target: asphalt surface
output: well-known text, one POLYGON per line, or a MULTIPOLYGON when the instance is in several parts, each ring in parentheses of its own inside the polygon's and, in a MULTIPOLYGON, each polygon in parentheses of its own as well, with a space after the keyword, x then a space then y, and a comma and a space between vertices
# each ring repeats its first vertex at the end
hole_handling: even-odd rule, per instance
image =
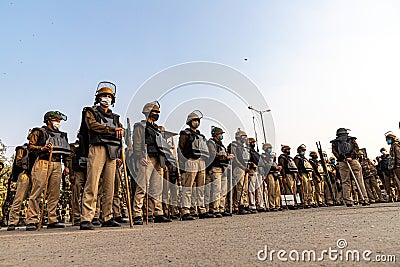
POLYGON ((239 215, 216 219, 206 219, 186 222, 178 221, 166 224, 152 224, 131 228, 127 225, 121 228, 97 228, 92 231, 83 231, 69 225, 64 229, 44 229, 39 232, 26 232, 23 226, 9 233, 4 228, 0 230, 0 266, 268 266, 272 265, 281 266, 291 265, 306 266, 400 266, 400 203, 385 203, 363 207, 359 206, 348 208, 344 206, 246 215, 239 215), (392 254, 397 262, 387 263, 379 263, 375 260, 377 255, 382 260, 393 260, 392 254), (272 250, 282 250, 280 259, 277 258, 277 252, 272 253, 273 259, 269 258, 272 250), (308 257, 310 250, 315 250, 316 258, 308 257), (359 261, 353 261, 356 257, 356 249, 361 257, 359 261), (267 259, 265 255, 265 246, 267 246, 267 259), (331 247, 331 255, 327 254, 331 247))

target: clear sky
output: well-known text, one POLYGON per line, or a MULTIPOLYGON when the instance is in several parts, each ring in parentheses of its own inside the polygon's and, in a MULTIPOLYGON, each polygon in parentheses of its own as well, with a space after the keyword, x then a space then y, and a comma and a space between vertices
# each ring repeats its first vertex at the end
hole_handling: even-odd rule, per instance
MULTIPOLYGON (((241 71, 257 84, 272 110, 276 134, 276 150, 283 144, 289 144, 294 148, 303 143, 315 150, 315 141, 321 140, 326 150, 338 127, 350 127, 352 135, 357 136, 361 147, 367 147, 369 154, 375 156, 379 148, 385 145, 384 133, 391 130, 398 134, 400 51, 400 1, 344 1, 145 1, 0 1, 0 77, 2 108, 0 139, 9 146, 22 144, 25 140, 28 129, 42 124, 43 114, 49 110, 59 110, 68 115, 69 120, 60 127, 74 139, 79 126, 81 108, 92 104, 97 83, 103 80, 111 80, 117 84, 117 104, 113 111, 124 115, 132 95, 152 75, 170 66, 191 61, 208 61, 222 63, 241 71)), ((244 108, 243 113, 250 121, 252 113, 244 108)), ((173 105, 166 100, 162 107, 173 105)), ((254 136, 252 128, 246 130, 254 136)), ((209 136, 209 128, 203 130, 209 136)))

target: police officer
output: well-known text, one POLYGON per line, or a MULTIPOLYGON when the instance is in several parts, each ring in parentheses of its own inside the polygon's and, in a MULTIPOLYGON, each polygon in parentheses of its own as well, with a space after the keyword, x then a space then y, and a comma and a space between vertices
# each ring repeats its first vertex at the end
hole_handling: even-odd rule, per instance
POLYGON ((369 200, 370 203, 381 202, 383 202, 383 198, 381 190, 378 185, 377 182, 376 178, 377 174, 377 171, 374 165, 371 161, 371 160, 366 157, 363 151, 359 151, 359 158, 362 169, 362 171, 364 179, 366 189, 369 200))
POLYGON ((250 170, 248 166, 250 159, 250 154, 248 150, 244 145, 246 144, 247 140, 247 135, 244 131, 239 128, 235 134, 235 141, 232 142, 230 146, 231 152, 234 155, 232 167, 233 167, 233 178, 235 186, 234 203, 234 209, 238 211, 238 213, 243 215, 250 214, 248 201, 248 175, 250 170))
POLYGON ((70 178, 71 183, 72 187, 72 195, 71 204, 72 212, 71 216, 73 216, 74 222, 73 226, 79 226, 80 224, 81 206, 81 202, 84 185, 86 180, 87 166, 87 156, 84 155, 83 146, 80 135, 78 132, 78 139, 75 143, 71 144, 71 148, 72 154, 70 178))
POLYGON ((31 187, 31 181, 30 177, 32 168, 35 160, 34 154, 28 154, 28 144, 24 144, 24 145, 16 147, 16 153, 12 170, 13 180, 16 175, 17 177, 17 187, 15 195, 10 210, 7 231, 15 230, 16 225, 19 223, 21 207, 24 200, 28 196, 28 191, 31 187))
POLYGON ((63 228, 66 226, 59 223, 57 219, 57 206, 60 196, 60 186, 62 175, 62 170, 61 161, 63 157, 65 168, 65 174, 69 174, 69 170, 66 164, 67 158, 71 152, 66 133, 59 130, 61 120, 67 120, 66 116, 58 111, 49 111, 44 116, 44 122, 47 125, 40 128, 34 128, 28 137, 29 141, 29 153, 35 153, 37 157, 31 172, 32 178, 32 188, 30 194, 27 215, 27 222, 26 231, 33 231, 37 229, 37 225, 39 221, 39 202, 41 199, 47 177, 48 181, 47 201, 48 221, 47 228, 63 228), (52 154, 51 163, 49 156, 52 149, 52 154), (46 176, 49 172, 49 177, 46 176))
POLYGON ((159 103, 155 102, 147 103, 143 108, 142 112, 146 119, 134 124, 133 145, 134 156, 136 160, 137 177, 136 180, 137 185, 134 197, 134 203, 133 208, 134 216, 133 220, 135 225, 143 225, 143 205, 146 193, 149 195, 149 202, 146 208, 150 210, 150 214, 154 215, 154 222, 157 223, 171 222, 172 221, 164 216, 162 204, 163 178, 163 169, 166 165, 166 156, 163 152, 168 152, 169 148, 164 147, 160 144, 160 140, 166 140, 162 136, 157 124, 155 123, 159 118, 160 108, 159 103))
POLYGON ((313 175, 314 171, 310 162, 305 158, 306 146, 303 144, 297 148, 297 154, 294 159, 296 164, 301 181, 302 185, 301 187, 303 198, 305 208, 310 208, 311 206, 316 207, 317 206, 313 199, 314 192, 313 183, 313 175))
POLYGON ((400 142, 398 138, 392 133, 388 133, 387 135, 386 133, 386 141, 388 145, 390 145, 389 159, 388 164, 388 169, 394 174, 393 177, 395 183, 394 183, 399 190, 400 188, 400 142))
POLYGON ((351 176, 351 170, 352 170, 358 183, 360 187, 361 192, 365 200, 361 202, 363 206, 369 205, 368 201, 368 197, 366 191, 362 174, 361 166, 357 158, 358 158, 359 147, 356 141, 356 137, 351 137, 348 133, 349 129, 339 128, 336 132, 336 139, 331 141, 332 145, 332 152, 339 162, 338 166, 342 183, 343 197, 346 204, 350 208, 353 204, 353 199, 351 195, 351 179, 354 179, 351 176))
MULTIPOLYGON (((296 197, 297 191, 296 187, 298 170, 297 166, 294 160, 290 155, 290 153, 291 147, 287 145, 283 145, 281 148, 282 153, 278 158, 278 162, 279 166, 282 166, 282 171, 284 190, 284 194, 287 195, 293 195, 294 201, 297 205, 297 200, 296 197)), ((298 207, 296 205, 288 207, 291 209, 294 209, 298 207)))
POLYGON ((249 176, 249 208, 252 213, 259 212, 267 212, 266 205, 268 206, 268 187, 264 188, 263 180, 261 175, 259 174, 258 169, 259 164, 260 160, 260 154, 255 150, 256 144, 256 140, 253 138, 248 138, 249 151, 250 155, 249 176), (264 202, 264 195, 266 199, 264 202))
POLYGON ((227 188, 228 184, 227 177, 224 173, 229 164, 230 159, 232 159, 233 155, 227 153, 227 149, 225 147, 222 142, 224 132, 221 128, 212 126, 211 131, 212 138, 207 142, 209 151, 209 156, 210 164, 206 178, 205 195, 205 199, 206 207, 208 203, 208 210, 209 214, 213 215, 219 218, 223 216, 230 216, 230 213, 225 212, 227 188))
POLYGON ((384 186, 386 193, 389 198, 388 200, 391 201, 393 197, 391 193, 392 192, 391 187, 391 173, 388 167, 389 163, 389 155, 387 152, 386 147, 385 149, 384 147, 380 149, 381 156, 379 156, 378 160, 378 164, 377 168, 379 176, 384 186))
POLYGON ((107 82, 100 82, 97 88, 95 98, 95 106, 84 108, 83 120, 80 131, 81 134, 87 133, 89 145, 88 153, 87 174, 87 180, 84 187, 80 228, 82 230, 93 230, 94 226, 91 222, 94 218, 96 207, 100 177, 102 177, 103 196, 102 201, 102 212, 103 220, 102 227, 118 227, 121 225, 113 219, 112 208, 114 189, 116 163, 116 159, 119 155, 119 150, 122 144, 121 140, 124 135, 124 130, 119 120, 119 115, 113 113, 109 107, 115 103, 115 95, 116 87, 113 83, 107 82))
POLYGON ((326 175, 323 169, 321 161, 318 158, 318 153, 315 151, 311 151, 309 157, 310 155, 310 162, 313 168, 313 181, 315 190, 314 193, 315 197, 315 201, 318 205, 322 207, 326 207, 328 205, 324 202, 326 201, 325 196, 326 187, 327 187, 325 183, 326 179, 326 175))
POLYGON ((327 163, 327 168, 330 176, 332 180, 332 187, 335 195, 336 201, 337 202, 333 204, 336 205, 344 205, 342 193, 342 188, 339 170, 338 169, 338 164, 337 166, 335 157, 330 157, 327 163))
POLYGON ((280 183, 282 166, 278 166, 274 157, 272 150, 272 146, 269 142, 263 145, 263 149, 264 153, 261 154, 261 161, 262 163, 259 169, 267 186, 269 207, 270 211, 275 211, 282 210, 281 205, 281 196, 280 183))
POLYGON ((204 200, 204 188, 206 172, 206 167, 205 160, 209 157, 209 152, 206 138, 202 135, 198 129, 202 115, 200 111, 194 111, 187 116, 186 124, 190 127, 180 132, 179 143, 179 159, 181 166, 181 168, 184 172, 182 179, 182 220, 194 220, 194 217, 190 215, 190 208, 192 203, 196 203, 199 214, 199 218, 203 219, 207 217, 204 200), (196 196, 195 200, 192 194, 192 190, 195 190, 196 196))

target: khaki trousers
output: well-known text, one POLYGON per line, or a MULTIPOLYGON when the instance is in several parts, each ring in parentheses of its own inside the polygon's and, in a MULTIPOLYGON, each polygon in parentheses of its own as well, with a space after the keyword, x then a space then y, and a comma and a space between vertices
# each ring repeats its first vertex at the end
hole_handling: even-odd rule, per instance
MULTIPOLYGON (((212 213, 219 213, 220 211, 222 195, 222 178, 224 175, 221 167, 212 167, 210 171, 206 177, 205 190, 204 197, 206 210, 212 213)), ((222 203, 223 206, 226 203, 222 203)))
POLYGON ((373 176, 368 176, 370 177, 365 177, 364 181, 368 197, 371 203, 372 202, 379 201, 383 201, 383 198, 381 190, 378 185, 377 182, 376 178, 373 176))
POLYGON ((22 203, 28 194, 28 190, 30 189, 30 177, 25 173, 21 173, 18 177, 17 183, 17 187, 14 199, 12 204, 10 208, 9 218, 8 225, 12 225, 16 226, 19 222, 20 214, 22 203))
POLYGON ((82 170, 74 170, 73 177, 74 182, 72 186, 72 202, 71 200, 72 208, 72 214, 74 218, 75 222, 80 220, 81 208, 83 189, 85 184, 86 178, 86 171, 82 170))
MULTIPOLYGON (((351 195, 351 175, 350 170, 346 162, 339 162, 339 170, 342 181, 342 186, 343 198, 346 204, 353 204, 353 199, 351 195)), ((362 169, 360 163, 356 160, 352 160, 349 164, 352 169, 360 187, 362 194, 367 201, 368 197, 366 191, 362 174, 362 169)), ((357 189, 357 193, 358 195, 358 191, 357 189)))
POLYGON ((146 192, 147 192, 149 196, 149 215, 152 214, 155 216, 159 216, 163 215, 162 201, 163 181, 163 171, 160 165, 158 157, 148 157, 149 163, 147 166, 143 166, 138 159, 136 163, 137 169, 137 176, 136 181, 137 185, 135 193, 134 200, 133 212, 135 217, 143 217, 143 206, 146 192), (148 192, 146 190, 146 183, 148 186, 148 192))
MULTIPOLYGON (((252 209, 261 209, 265 208, 265 204, 263 194, 264 196, 264 189, 263 184, 262 177, 258 172, 250 171, 249 176, 249 207, 252 209)), ((268 194, 266 191, 266 196, 268 196, 268 194)), ((267 187, 266 190, 267 192, 267 187)), ((268 204, 268 199, 267 202, 268 204)))
POLYGON ((219 205, 218 212, 221 213, 225 212, 226 207, 227 203, 228 185, 228 179, 226 174, 224 173, 222 173, 221 178, 221 192, 219 200, 219 205))
POLYGON ((103 220, 106 221, 110 220, 113 216, 112 211, 112 206, 114 190, 115 173, 116 165, 116 160, 111 160, 109 157, 105 146, 99 145, 91 145, 89 149, 87 172, 87 180, 84 189, 82 205, 82 210, 81 221, 92 221, 95 216, 96 206, 98 194, 100 177, 103 179, 101 183, 103 190, 103 194, 101 206, 103 220))
POLYGON ((284 183, 284 189, 285 195, 290 195, 291 193, 294 197, 294 201, 297 205, 297 200, 296 196, 297 192, 297 188, 295 178, 295 174, 287 173, 286 176, 284 183))
POLYGON ((234 200, 234 205, 235 209, 239 208, 239 206, 249 207, 248 200, 248 173, 244 173, 246 172, 237 166, 233 171, 233 175, 235 187, 235 192, 236 192, 234 200))
POLYGON ((62 175, 62 171, 61 162, 49 162, 46 160, 37 159, 35 163, 32 170, 32 187, 29 199, 28 209, 27 216, 27 224, 35 223, 33 224, 39 223, 39 202, 42 197, 42 194, 44 190, 48 168, 50 169, 50 175, 48 180, 47 199, 48 222, 49 224, 57 222, 57 206, 60 196, 60 186, 62 175))
POLYGON ((302 173, 301 176, 302 183, 302 187, 304 190, 303 195, 304 200, 303 200, 305 204, 310 205, 314 203, 313 197, 313 193, 311 173, 307 172, 308 173, 302 173))
POLYGON ((203 215, 206 211, 204 204, 204 196, 205 172, 205 164, 204 160, 200 159, 188 159, 185 163, 185 170, 187 170, 184 174, 182 178, 182 211, 183 215, 190 214, 190 207, 196 205, 199 213, 203 215), (195 192, 195 197, 192 196, 192 190, 196 191, 195 192))
POLYGON ((268 174, 266 179, 268 187, 268 194, 269 204, 269 208, 273 209, 274 208, 279 208, 281 205, 281 193, 280 189, 279 178, 275 179, 273 174, 268 174))
POLYGON ((322 177, 320 182, 314 181, 315 191, 315 201, 317 204, 321 204, 325 202, 324 192, 325 188, 325 184, 324 179, 326 178, 322 177))

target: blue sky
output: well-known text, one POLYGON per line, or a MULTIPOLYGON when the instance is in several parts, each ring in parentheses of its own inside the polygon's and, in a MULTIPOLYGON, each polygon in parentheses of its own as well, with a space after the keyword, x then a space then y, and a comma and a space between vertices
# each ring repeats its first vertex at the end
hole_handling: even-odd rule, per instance
MULTIPOLYGON (((241 71, 256 83, 264 95, 271 109, 275 125, 277 150, 282 143, 296 147, 303 143, 315 149, 315 141, 321 140, 326 150, 338 127, 348 127, 359 138, 360 146, 365 147, 375 156, 379 148, 385 145, 384 134, 388 129, 398 133, 398 96, 400 63, 400 3, 395 1, 174 1, 0 1, 0 32, 1 40, 0 59, 0 77, 3 111, 0 139, 10 146, 24 143, 28 128, 41 125, 43 114, 48 110, 60 110, 69 116, 68 121, 62 125, 62 129, 69 132, 71 141, 75 137, 82 107, 92 105, 94 92, 99 81, 110 80, 117 84, 117 103, 114 110, 123 116, 133 94, 150 76, 170 66, 191 61, 208 61, 222 63, 241 71)), ((243 113, 251 119, 251 113, 246 109, 243 113)), ((252 129, 245 129, 253 135, 252 129)), ((185 95, 190 99, 190 91, 185 95)), ((161 105, 168 107, 168 102, 161 105)))

